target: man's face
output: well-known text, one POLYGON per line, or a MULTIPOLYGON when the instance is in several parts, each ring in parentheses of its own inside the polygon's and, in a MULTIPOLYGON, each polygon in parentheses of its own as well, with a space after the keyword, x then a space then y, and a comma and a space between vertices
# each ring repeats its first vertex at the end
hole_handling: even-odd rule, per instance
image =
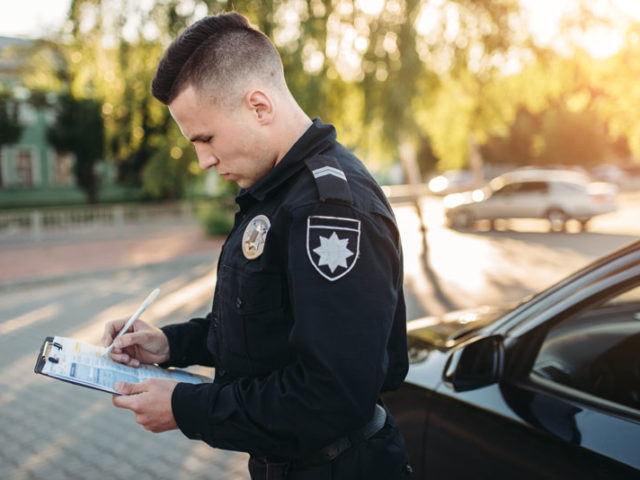
POLYGON ((218 106, 197 93, 193 87, 189 86, 169 104, 169 109, 185 137, 193 143, 198 157, 200 167, 205 170, 214 167, 220 175, 227 180, 236 182, 241 188, 249 188, 269 173, 276 163, 276 155, 270 153, 269 138, 266 130, 256 119, 254 113, 244 102, 235 109, 218 106))

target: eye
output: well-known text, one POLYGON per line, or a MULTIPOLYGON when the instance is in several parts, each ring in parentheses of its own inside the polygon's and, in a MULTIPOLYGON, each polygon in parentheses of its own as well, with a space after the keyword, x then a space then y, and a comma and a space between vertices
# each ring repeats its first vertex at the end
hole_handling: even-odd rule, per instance
POLYGON ((196 144, 203 143, 205 144, 210 143, 213 138, 213 136, 200 136, 190 139, 191 143, 196 144))

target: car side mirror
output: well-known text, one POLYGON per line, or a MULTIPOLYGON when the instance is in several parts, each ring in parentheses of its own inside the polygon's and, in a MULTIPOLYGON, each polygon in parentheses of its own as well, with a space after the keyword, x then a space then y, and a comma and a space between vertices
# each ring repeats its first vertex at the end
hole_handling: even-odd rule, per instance
POLYGON ((503 338, 499 335, 485 337, 473 338, 455 348, 449 356, 446 362, 443 374, 443 381, 451 388, 456 391, 467 391, 490 385, 499 381, 503 371, 504 353, 503 338))

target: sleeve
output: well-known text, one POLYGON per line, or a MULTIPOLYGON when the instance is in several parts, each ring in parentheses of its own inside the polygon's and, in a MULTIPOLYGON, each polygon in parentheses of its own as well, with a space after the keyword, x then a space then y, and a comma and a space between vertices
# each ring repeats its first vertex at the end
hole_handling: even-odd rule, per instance
POLYGON ((213 328, 211 319, 213 314, 211 312, 204 318, 195 318, 183 323, 168 325, 160 328, 167 337, 170 349, 170 359, 161 366, 168 367, 168 366, 183 367, 194 365, 214 366, 213 354, 208 350, 207 341, 209 335, 216 337, 209 332, 210 328, 213 328))
POLYGON ((350 206, 324 204, 312 214, 295 215, 289 232, 288 277, 289 293, 294 322, 289 338, 292 361, 283 368, 260 378, 240 378, 228 384, 193 385, 179 384, 173 393, 172 406, 177 425, 187 437, 204 440, 213 447, 250 452, 254 455, 275 455, 288 458, 296 458, 311 453, 362 426, 371 418, 389 363, 387 346, 402 285, 401 252, 394 223, 386 217, 357 214, 350 206), (322 226, 323 219, 349 220, 344 225, 358 224, 359 230, 355 233, 337 222, 322 226), (319 221, 317 231, 310 232, 314 219, 319 221))

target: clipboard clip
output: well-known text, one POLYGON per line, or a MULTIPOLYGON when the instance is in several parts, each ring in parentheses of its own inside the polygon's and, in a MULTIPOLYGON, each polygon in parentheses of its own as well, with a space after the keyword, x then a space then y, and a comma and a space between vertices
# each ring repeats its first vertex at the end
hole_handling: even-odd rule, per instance
POLYGON ((51 355, 51 350, 54 349, 60 352, 63 348, 60 343, 56 342, 45 341, 42 356, 42 361, 49 361, 53 363, 59 363, 59 359, 51 355))

